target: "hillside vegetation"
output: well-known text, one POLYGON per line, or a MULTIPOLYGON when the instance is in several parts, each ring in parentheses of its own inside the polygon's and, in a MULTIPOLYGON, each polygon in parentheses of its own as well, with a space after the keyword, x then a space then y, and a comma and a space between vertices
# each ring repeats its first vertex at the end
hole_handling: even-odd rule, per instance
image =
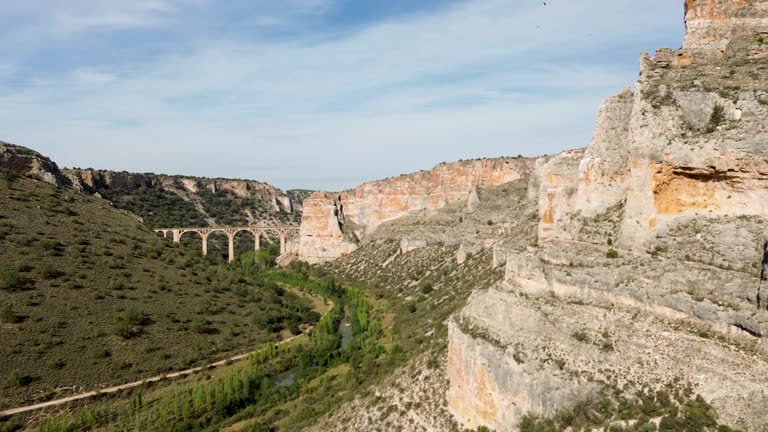
POLYGON ((308 194, 304 191, 284 192, 265 183, 249 180, 220 179, 174 176, 149 173, 144 174, 75 168, 63 170, 75 187, 89 194, 96 194, 113 203, 115 207, 137 214, 149 227, 199 227, 219 225, 240 226, 266 223, 273 224, 298 223, 301 217, 301 201, 308 194))
MULTIPOLYGON (((70 189, 6 173, 0 185, 0 407, 8 407, 104 385, 121 383, 251 349, 265 342, 301 332, 300 326, 313 323, 320 317, 304 298, 262 279, 249 277, 236 266, 227 266, 201 257, 199 249, 187 248, 160 238, 130 214, 111 208, 108 202, 70 189)), ((255 262, 252 253, 246 263, 255 262)))

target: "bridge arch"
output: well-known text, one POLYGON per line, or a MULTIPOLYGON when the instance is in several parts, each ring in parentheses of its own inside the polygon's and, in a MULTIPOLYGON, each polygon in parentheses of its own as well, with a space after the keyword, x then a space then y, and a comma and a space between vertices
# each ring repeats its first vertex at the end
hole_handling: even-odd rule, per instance
POLYGON ((212 233, 224 233, 228 239, 228 261, 233 262, 235 258, 234 241, 238 233, 245 231, 250 233, 254 238, 254 250, 259 252, 261 243, 261 236, 266 235, 267 232, 272 232, 277 235, 280 241, 280 254, 286 253, 286 243, 287 237, 291 232, 300 230, 298 226, 267 226, 245 227, 225 227, 203 228, 165 228, 155 229, 155 233, 162 233, 166 239, 169 232, 173 234, 173 242, 180 243, 182 236, 187 233, 193 232, 199 234, 202 240, 202 251, 203 255, 207 255, 208 251, 208 236, 212 233))
POLYGON ((198 234, 205 242, 207 235, 202 232, 198 230, 181 230, 179 233, 179 240, 181 240, 184 235, 185 234, 190 233, 194 233, 198 234))

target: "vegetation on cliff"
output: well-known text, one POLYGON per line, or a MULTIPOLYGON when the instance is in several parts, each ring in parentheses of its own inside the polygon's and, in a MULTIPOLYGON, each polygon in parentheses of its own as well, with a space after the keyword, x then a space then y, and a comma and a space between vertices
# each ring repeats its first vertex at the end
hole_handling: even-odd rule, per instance
POLYGON ((296 223, 301 216, 300 211, 293 211, 293 204, 287 205, 279 199, 284 198, 298 206, 305 194, 301 192, 285 193, 267 184, 246 180, 212 179, 151 174, 139 174, 91 170, 71 169, 64 171, 75 180, 76 185, 88 193, 96 193, 113 203, 116 207, 138 215, 150 227, 201 227, 212 225, 242 226, 257 223, 296 223))
POLYGON ((520 432, 547 432, 599 430, 633 432, 739 432, 718 422, 717 414, 711 405, 700 396, 694 395, 690 388, 677 384, 669 384, 656 391, 646 388, 630 394, 617 389, 611 392, 606 391, 589 399, 576 402, 572 407, 562 409, 552 418, 542 418, 531 415, 524 416, 519 427, 520 432))

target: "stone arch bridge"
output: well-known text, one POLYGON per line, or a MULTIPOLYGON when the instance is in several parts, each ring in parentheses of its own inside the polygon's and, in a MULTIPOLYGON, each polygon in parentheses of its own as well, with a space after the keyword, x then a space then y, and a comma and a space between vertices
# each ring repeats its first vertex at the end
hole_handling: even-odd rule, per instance
POLYGON ((286 253, 286 241, 288 236, 293 232, 299 232, 299 226, 281 225, 279 226, 227 227, 182 228, 161 228, 153 230, 157 233, 162 234, 165 239, 171 233, 174 243, 180 243, 182 236, 187 233, 194 233, 199 235, 202 240, 202 254, 205 256, 208 252, 208 237, 211 233, 220 232, 226 234, 228 238, 228 259, 230 263, 235 260, 234 244, 235 236, 241 232, 248 232, 252 234, 255 240, 255 251, 260 250, 260 240, 262 236, 271 233, 277 235, 280 241, 280 254, 286 253))

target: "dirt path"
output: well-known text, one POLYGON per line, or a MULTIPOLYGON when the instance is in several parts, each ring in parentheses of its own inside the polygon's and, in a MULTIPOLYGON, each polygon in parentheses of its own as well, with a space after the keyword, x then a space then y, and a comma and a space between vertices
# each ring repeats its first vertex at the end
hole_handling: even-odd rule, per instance
MULTIPOLYGON (((98 395, 115 393, 140 386, 146 383, 152 383, 164 380, 191 375, 208 369, 220 367, 225 365, 231 362, 240 361, 257 352, 265 346, 266 344, 256 350, 228 358, 205 366, 201 366, 157 376, 116 386, 100 389, 49 401, 0 411, 0 418, 44 408, 66 404, 75 401, 91 398, 98 395)), ((274 344, 279 345, 287 343, 308 333, 314 326, 309 328, 301 334, 288 338, 274 344)), ((332 305, 327 309, 323 315, 335 307, 332 305)))

